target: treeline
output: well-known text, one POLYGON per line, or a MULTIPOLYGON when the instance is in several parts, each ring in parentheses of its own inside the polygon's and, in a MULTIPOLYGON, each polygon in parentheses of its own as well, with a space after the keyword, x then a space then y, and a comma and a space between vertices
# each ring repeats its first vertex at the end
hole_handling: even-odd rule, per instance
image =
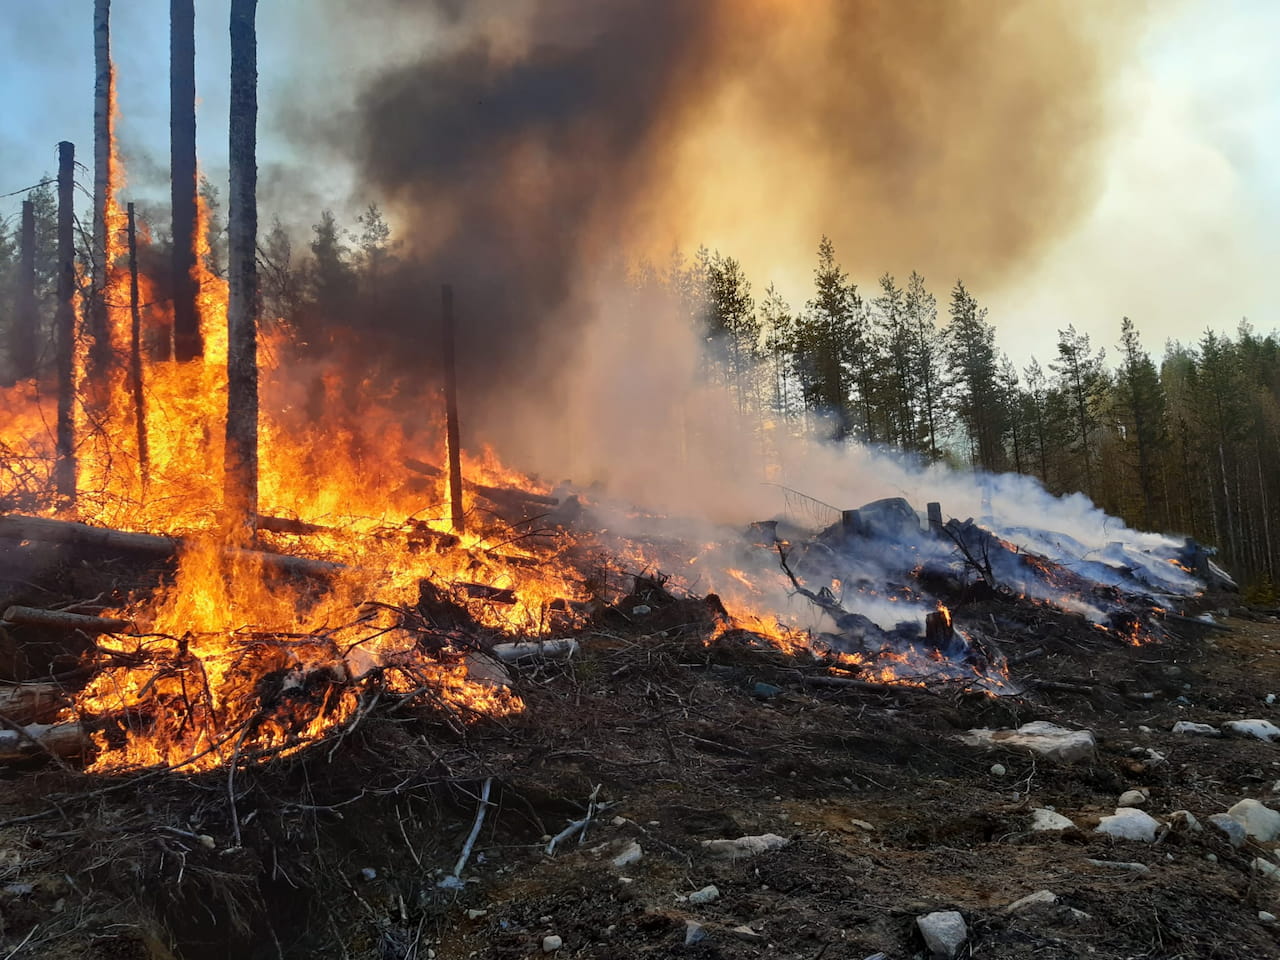
POLYGON ((1104 347, 1072 326, 1057 331, 1043 361, 1034 357, 1020 369, 999 347, 988 311, 962 282, 955 283, 942 306, 917 272, 903 280, 885 274, 870 291, 861 290, 839 263, 829 238, 820 242, 811 296, 796 309, 771 286, 757 299, 738 261, 702 248, 691 262, 676 258, 662 269, 644 266, 633 279, 640 286, 657 285, 673 295, 714 344, 708 374, 724 381, 744 410, 755 410, 776 428, 797 432, 825 429, 834 437, 899 449, 924 461, 1033 475, 1055 495, 1084 491, 1102 508, 1140 529, 1182 533, 1219 547, 1224 563, 1261 595, 1270 596, 1280 554, 1280 340, 1241 323, 1234 338, 1207 331, 1196 344, 1166 343, 1161 361, 1153 359, 1130 318, 1120 320, 1111 362, 1104 347))
MULTIPOLYGON (((1243 322, 1234 338, 1208 332, 1194 345, 1168 342, 1157 364, 1129 319, 1120 320, 1113 356, 1072 327, 1058 331, 1047 356, 1018 367, 997 347, 995 326, 974 294, 957 281, 942 304, 917 272, 902 280, 886 274, 870 289, 861 289, 841 266, 830 239, 821 239, 809 298, 797 308, 770 286, 758 297, 738 260, 703 248, 690 260, 676 255, 664 266, 641 265, 629 279, 636 288, 659 292, 683 312, 706 344, 705 374, 731 391, 743 413, 756 418, 765 437, 771 428, 797 434, 824 431, 835 438, 895 448, 924 461, 1034 475, 1054 494, 1084 491, 1100 506, 1138 528, 1183 533, 1219 547, 1225 564, 1263 593, 1270 593, 1280 556, 1280 347, 1276 334, 1260 336, 1243 322)), ((259 247, 264 317, 282 319, 316 343, 391 307, 398 264, 388 226, 377 206, 369 206, 348 229, 325 210, 301 252, 278 220, 263 233, 259 247)), ((37 213, 37 295, 45 328, 52 315, 56 281, 53 192, 45 186, 32 194, 37 213)), ((9 343, 16 294, 18 223, 0 220, 0 327, 9 343)), ((217 193, 206 185, 201 194, 209 212, 207 267, 221 275, 224 249, 217 193)), ((154 275, 165 270, 167 237, 156 230, 147 265, 154 275)))

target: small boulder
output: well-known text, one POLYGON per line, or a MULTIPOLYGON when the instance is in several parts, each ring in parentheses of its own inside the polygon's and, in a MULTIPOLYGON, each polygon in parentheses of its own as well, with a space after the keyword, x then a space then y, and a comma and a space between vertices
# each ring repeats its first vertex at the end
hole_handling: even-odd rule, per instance
POLYGON ((721 859, 733 860, 749 858, 760 854, 785 847, 791 841, 775 834, 769 833, 756 836, 745 836, 735 839, 722 839, 706 840, 701 842, 702 847, 709 855, 721 859))
POLYGON ((1014 729, 973 729, 961 738, 967 745, 983 747, 999 747, 1032 753, 1054 761, 1071 762, 1087 758, 1093 754, 1096 744, 1094 734, 1087 730, 1071 730, 1046 721, 1033 721, 1014 729))
POLYGON ((709 885, 687 896, 690 904, 700 905, 713 902, 719 898, 720 893, 717 887, 713 885, 709 885))
POLYGON ((1213 737, 1220 736, 1220 731, 1212 725, 1187 721, 1178 721, 1172 726, 1172 733, 1195 736, 1209 736, 1213 737))
POLYGON ((761 943, 765 941, 765 936, 747 925, 740 925, 731 928, 729 932, 736 938, 742 941, 750 943, 761 943))
POLYGON ((1203 832, 1203 827, 1195 816, 1186 810, 1179 810, 1171 813, 1168 819, 1171 828, 1179 832, 1198 833, 1203 832))
POLYGON ((917 918, 917 925, 930 952, 935 956, 942 957, 946 960, 954 960, 967 940, 968 932, 963 916, 957 911, 937 911, 917 918))
POLYGON ((1039 832, 1046 831, 1060 831, 1075 828, 1073 821, 1055 811, 1043 808, 1039 808, 1032 811, 1031 830, 1039 832))
POLYGON ((1232 847, 1239 848, 1246 842, 1247 834, 1244 825, 1238 820, 1226 813, 1220 813, 1209 816, 1207 821, 1223 834, 1232 847))
POLYGON ((1094 866, 1105 868, 1111 868, 1139 874, 1145 874, 1150 872, 1150 867, 1145 864, 1138 862, 1131 862, 1111 861, 1089 858, 1085 861, 1094 866))
POLYGON ((1147 802, 1148 798, 1147 794, 1140 790, 1134 789, 1123 792, 1118 799, 1118 806, 1131 808, 1143 806, 1147 802))
POLYGON ((1277 879, 1280 875, 1280 866, 1268 860, 1261 858, 1255 858, 1252 862, 1252 869, 1263 876, 1272 879, 1277 879))
POLYGON ((1229 721, 1223 725, 1223 730, 1239 736, 1250 737, 1269 742, 1280 736, 1280 728, 1266 720, 1256 719, 1246 719, 1248 720, 1229 721))
POLYGON ((1052 906, 1058 903, 1059 897, 1050 890, 1040 890, 1011 903, 1004 908, 1005 912, 1012 913, 1043 906, 1052 906))
POLYGON ((639 861, 643 856, 643 851, 639 843, 632 841, 617 855, 611 861, 613 867, 617 869, 621 869, 631 865, 639 861))
POLYGON ((1129 807, 1119 807, 1114 815, 1102 817, 1095 831, 1109 836, 1115 839, 1148 842, 1154 842, 1159 822, 1143 811, 1129 807))
POLYGON ((557 935, 549 935, 543 938, 542 945, 542 951, 545 953, 552 953, 561 949, 563 945, 563 941, 561 937, 557 935))
POLYGON ((700 923, 692 919, 687 919, 685 933, 684 942, 685 946, 691 946, 707 938, 707 932, 705 927, 700 923))
POLYGON ((1234 805, 1227 811, 1227 815, 1242 825, 1247 835, 1262 843, 1269 843, 1280 837, 1280 813, 1264 805, 1255 799, 1247 798, 1234 805))

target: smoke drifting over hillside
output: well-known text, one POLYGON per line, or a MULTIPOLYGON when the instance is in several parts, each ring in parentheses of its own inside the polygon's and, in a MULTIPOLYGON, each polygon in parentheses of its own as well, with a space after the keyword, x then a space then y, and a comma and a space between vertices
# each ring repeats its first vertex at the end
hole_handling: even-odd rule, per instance
MULTIPOLYGON (((539 0, 527 3, 374 0, 360 5, 362 37, 381 32, 388 45, 365 72, 352 114, 336 118, 328 143, 355 161, 365 193, 389 206, 412 253, 425 263, 414 279, 452 282, 458 288, 464 389, 471 385, 471 414, 495 440, 511 418, 513 396, 540 406, 576 402, 607 409, 596 389, 617 381, 584 373, 603 356, 644 370, 626 404, 652 399, 669 408, 652 418, 655 433, 685 416, 652 383, 697 378, 670 363, 683 344, 663 341, 675 325, 655 323, 649 335, 601 332, 586 320, 617 299, 589 281, 597 269, 643 255, 661 263, 675 246, 690 250, 702 242, 741 258, 761 287, 781 271, 803 278, 820 234, 832 236, 841 259, 861 275, 918 269, 942 286, 958 275, 981 287, 1026 268, 1089 209, 1107 131, 1109 70, 1139 17, 1099 4, 1052 0, 935 3, 924 0, 626 0, 539 0), (569 386, 548 374, 547 356, 579 379, 569 386)), ((409 324, 420 338, 424 308, 390 312, 370 323, 409 324)), ((576 431, 598 443, 600 423, 583 422, 576 431)))

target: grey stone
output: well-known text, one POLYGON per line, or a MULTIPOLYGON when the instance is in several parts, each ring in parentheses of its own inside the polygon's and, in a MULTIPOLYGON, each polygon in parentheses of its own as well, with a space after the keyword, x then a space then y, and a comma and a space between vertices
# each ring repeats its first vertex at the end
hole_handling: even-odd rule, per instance
POLYGON ((1150 869, 1147 865, 1137 862, 1132 862, 1110 861, 1090 858, 1086 861, 1092 865, 1105 868, 1112 868, 1140 874, 1150 873, 1150 869))
POLYGON ((700 923, 691 919, 687 919, 684 943, 687 946, 691 946, 707 938, 707 932, 704 926, 700 923))
POLYGON ((1116 808, 1115 815, 1102 817, 1094 832, 1105 834, 1115 839, 1148 842, 1154 842, 1159 822, 1143 811, 1128 807, 1116 808))
POLYGON ((611 861, 614 868, 620 869, 631 865, 639 861, 643 856, 643 851, 639 843, 632 841, 616 856, 611 861))
POLYGON ((1060 831, 1068 829, 1072 829, 1076 826, 1073 821, 1055 811, 1043 808, 1039 808, 1032 811, 1032 818, 1031 829, 1038 832, 1045 831, 1060 831))
POLYGON ((951 960, 957 957, 968 936, 967 927, 962 915, 957 911, 936 911, 917 918, 917 925, 929 950, 936 956, 951 960))
POLYGON ((707 853, 716 858, 732 860, 743 859, 784 847, 791 841, 775 834, 769 833, 756 836, 745 836, 735 839, 719 839, 702 841, 702 846, 707 853))
POLYGON ((1247 838, 1247 833, 1243 824, 1227 813, 1217 813, 1207 818, 1209 823, 1225 835, 1225 839, 1234 847, 1238 848, 1244 844, 1247 838))
POLYGON ((1119 796, 1118 803, 1118 807, 1140 807, 1144 805, 1148 799, 1147 795, 1140 790, 1133 789, 1126 791, 1119 796))
POLYGON ((1048 906, 1057 905, 1059 897, 1050 890, 1040 890, 1011 903, 1004 908, 1006 912, 1013 913, 1026 909, 1042 906, 1048 906))
POLYGON ((1232 806, 1226 814, 1241 824, 1245 829, 1246 834, 1262 843, 1270 843, 1280 836, 1280 813, 1251 798, 1247 798, 1232 806))
POLYGON ((1208 724, 1197 723, 1188 721, 1177 721, 1172 728, 1172 733, 1197 736, 1220 736, 1220 731, 1216 728, 1208 724))
POLYGON ((542 951, 545 953, 551 953, 557 951, 563 947, 563 939, 557 935, 548 935, 543 938, 542 945, 542 951))
POLYGON ((720 893, 717 887, 713 885, 709 885, 689 895, 688 902, 692 904, 699 905, 713 902, 719 898, 720 893))
POLYGON ((1269 721, 1260 719, 1246 719, 1248 720, 1229 721, 1223 725, 1223 730, 1241 736, 1251 737, 1269 742, 1280 736, 1280 727, 1277 727, 1269 721))

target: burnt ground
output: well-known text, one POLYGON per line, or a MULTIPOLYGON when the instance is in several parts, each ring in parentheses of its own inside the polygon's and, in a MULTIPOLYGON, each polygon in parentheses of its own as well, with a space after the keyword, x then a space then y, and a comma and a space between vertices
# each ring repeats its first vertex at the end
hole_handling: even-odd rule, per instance
POLYGON ((1039 645, 1048 653, 1011 668, 1028 693, 1016 698, 898 686, 827 689, 802 682, 815 668, 737 640, 708 647, 680 624, 598 625, 572 661, 521 669, 511 681, 528 706, 523 715, 466 725, 418 711, 373 711, 355 729, 296 756, 238 772, 107 779, 49 765, 7 770, 0 816, 0 958, 487 958, 541 957, 544 936, 560 936, 559 958, 844 958, 924 956, 915 917, 934 910, 959 910, 970 929, 965 955, 993 958, 1247 958, 1280 956, 1280 925, 1259 920, 1259 910, 1280 914, 1280 883, 1251 871, 1251 860, 1272 853, 1251 843, 1236 851, 1214 832, 1170 831, 1157 843, 1115 842, 1092 831, 1126 788, 1147 788, 1153 816, 1185 808, 1202 820, 1249 796, 1280 806, 1280 746, 1254 740, 1193 738, 1169 732, 1175 722, 1277 717, 1264 698, 1280 691, 1280 621, 1229 618, 1230 632, 1129 647, 1058 617, 1003 643, 1011 658, 1039 645), (956 737, 971 727, 1005 727, 1040 719, 1095 731, 1099 745, 1093 758, 1066 765, 963 746, 956 737), (713 859, 699 841, 766 833, 787 838, 785 847, 732 863, 713 859), (441 888, 472 826, 481 784, 489 777, 492 799, 460 891, 441 888), (589 824, 585 842, 570 839, 548 857, 545 839, 585 813, 592 793, 608 807, 589 824), (1051 805, 1079 826, 1064 833, 1031 833, 1031 809, 1051 805), (1007 904, 1046 888, 1060 903, 1009 914, 1007 904), (632 841, 644 851, 641 860, 619 869, 610 862, 632 841), (685 898, 711 883, 720 897, 700 905, 685 898), (1090 864, 1090 859, 1146 864, 1147 872, 1090 864), (685 946, 689 920, 703 924, 705 940, 685 946))

